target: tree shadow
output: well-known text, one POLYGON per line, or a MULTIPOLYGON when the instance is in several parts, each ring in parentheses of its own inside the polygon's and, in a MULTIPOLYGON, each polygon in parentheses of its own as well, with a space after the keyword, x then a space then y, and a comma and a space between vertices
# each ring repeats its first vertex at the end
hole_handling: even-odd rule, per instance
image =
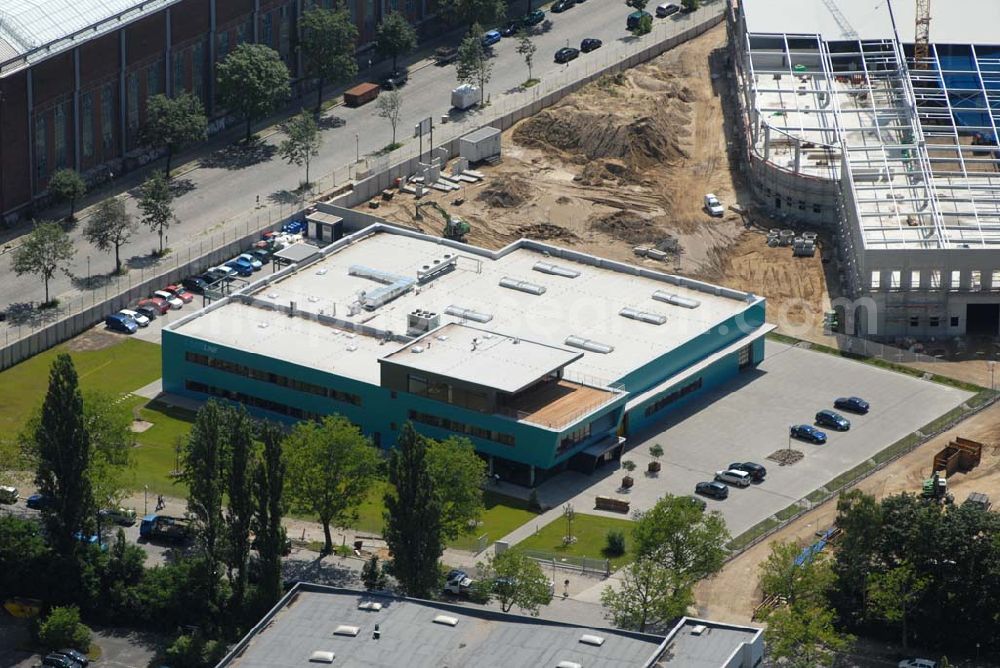
POLYGON ((156 632, 125 627, 99 627, 94 629, 97 635, 104 637, 120 639, 127 639, 129 643, 147 650, 155 651, 164 645, 167 639, 164 635, 156 632))
POLYGON ((243 169, 269 160, 277 153, 277 147, 259 142, 255 142, 249 145, 241 144, 228 145, 217 150, 200 160, 201 167, 235 170, 243 169))
POLYGON ((285 559, 282 563, 282 572, 284 580, 303 581, 312 583, 343 587, 356 586, 359 581, 359 573, 348 566, 346 562, 341 558, 329 556, 322 558, 317 558, 307 561, 285 559))
POLYGON ((317 123, 318 130, 323 131, 338 128, 346 125, 346 120, 338 116, 324 116, 319 119, 317 123))
POLYGON ((70 278, 72 286, 79 290, 97 290, 103 288, 111 282, 111 276, 104 274, 93 274, 89 276, 81 276, 73 274, 70 278))
POLYGON ((548 19, 544 19, 542 23, 532 28, 531 34, 536 35, 545 34, 549 32, 553 29, 553 22, 548 19))
POLYGON ((162 256, 148 254, 146 255, 135 255, 127 259, 127 266, 131 269, 145 269, 159 264, 162 260, 162 256))
POLYGON ((5 318, 8 323, 13 326, 30 326, 35 327, 52 322, 59 318, 63 310, 59 307, 41 309, 37 308, 36 304, 29 302, 11 303, 5 311, 5 318))
POLYGON ((300 201, 300 190, 291 191, 286 189, 282 189, 271 193, 266 198, 274 204, 294 204, 300 201))
POLYGON ((174 178, 169 183, 169 188, 172 196, 176 199, 192 191, 196 188, 196 184, 189 178, 174 178))
POLYGON ((640 39, 640 36, 629 34, 630 35, 623 36, 618 38, 618 41, 628 44, 634 43, 640 39))

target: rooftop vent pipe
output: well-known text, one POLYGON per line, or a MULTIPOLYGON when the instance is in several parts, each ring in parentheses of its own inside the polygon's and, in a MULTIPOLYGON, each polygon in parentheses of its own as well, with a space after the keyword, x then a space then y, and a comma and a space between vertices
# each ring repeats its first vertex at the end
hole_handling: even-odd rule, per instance
POLYGON ((450 305, 445 308, 445 313, 462 319, 475 321, 481 323, 486 323, 492 320, 492 314, 487 314, 463 307, 455 305, 450 305))
POLYGON ((583 338, 578 336, 571 335, 565 339, 564 344, 570 346, 582 349, 591 352, 606 354, 613 352, 614 347, 610 345, 583 338))
POLYGON ((560 276, 562 277, 573 278, 580 276, 581 272, 574 269, 551 263, 539 261, 534 264, 533 270, 543 273, 560 276))
POLYGON ((666 323, 666 317, 660 314, 642 311, 629 307, 625 307, 620 310, 619 315, 635 320, 651 324, 660 325, 666 323))
POLYGON ((692 309, 697 308, 702 303, 698 300, 659 290, 656 290, 652 296, 653 299, 674 305, 692 309))
POLYGON ((508 277, 503 277, 499 282, 499 286, 520 291, 531 294, 538 295, 545 293, 546 289, 544 286, 508 277))

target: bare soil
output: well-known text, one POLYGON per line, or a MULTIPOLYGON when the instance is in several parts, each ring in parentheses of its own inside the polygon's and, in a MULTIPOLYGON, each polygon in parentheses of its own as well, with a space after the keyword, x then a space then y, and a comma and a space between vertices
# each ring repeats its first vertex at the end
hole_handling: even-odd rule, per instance
POLYGON ((110 347, 120 342, 123 335, 110 332, 104 329, 102 324, 101 326, 92 328, 69 340, 66 344, 68 350, 72 352, 95 351, 110 347))

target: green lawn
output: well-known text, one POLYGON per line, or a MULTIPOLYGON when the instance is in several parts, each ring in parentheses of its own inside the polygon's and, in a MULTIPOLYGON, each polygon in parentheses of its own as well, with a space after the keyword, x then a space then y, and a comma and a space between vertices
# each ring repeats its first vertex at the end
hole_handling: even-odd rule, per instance
MULTIPOLYGON (((150 492, 179 497, 186 496, 186 487, 172 478, 170 474, 176 467, 176 443, 180 440, 185 442, 195 415, 189 411, 153 401, 140 409, 140 418, 154 425, 146 431, 135 435, 138 445, 134 452, 135 466, 132 472, 131 486, 135 489, 141 489, 148 484, 150 492)), ((141 405, 144 400, 135 396, 137 405, 141 405)))
MULTIPOLYGON (((97 390, 117 396, 138 389, 161 377, 161 361, 160 346, 136 339, 124 339, 119 343, 99 350, 70 352, 80 380, 82 391, 97 390)), ((63 344, 26 360, 0 373, 0 433, 7 437, 17 434, 33 411, 43 401, 48 383, 49 368, 56 355, 67 351, 67 345, 63 344)))
POLYGON ((529 538, 517 544, 519 548, 542 551, 558 556, 575 557, 586 557, 596 559, 604 559, 603 550, 606 544, 606 536, 609 530, 619 530, 625 533, 627 554, 610 559, 613 570, 617 569, 631 561, 632 557, 629 551, 631 539, 631 530, 635 523, 629 520, 585 514, 576 514, 572 531, 577 540, 568 546, 563 544, 563 538, 566 534, 567 525, 565 518, 558 517, 529 538))

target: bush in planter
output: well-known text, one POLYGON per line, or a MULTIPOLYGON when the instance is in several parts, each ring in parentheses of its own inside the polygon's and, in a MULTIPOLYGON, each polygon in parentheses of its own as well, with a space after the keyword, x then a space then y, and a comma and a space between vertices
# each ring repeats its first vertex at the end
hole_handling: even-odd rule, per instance
POLYGON ((628 488, 632 486, 634 481, 630 474, 635 470, 636 464, 630 460, 624 460, 621 464, 622 468, 627 471, 627 475, 624 476, 622 480, 622 488, 628 488))
POLYGON ((664 450, 660 444, 656 443, 649 447, 649 453, 654 461, 650 462, 648 467, 648 471, 653 472, 658 472, 662 469, 659 460, 664 454, 664 450))
POLYGON ((606 537, 606 545, 603 551, 604 555, 609 558, 621 556, 625 554, 626 548, 625 537, 624 532, 617 530, 612 530, 607 532, 606 537))

